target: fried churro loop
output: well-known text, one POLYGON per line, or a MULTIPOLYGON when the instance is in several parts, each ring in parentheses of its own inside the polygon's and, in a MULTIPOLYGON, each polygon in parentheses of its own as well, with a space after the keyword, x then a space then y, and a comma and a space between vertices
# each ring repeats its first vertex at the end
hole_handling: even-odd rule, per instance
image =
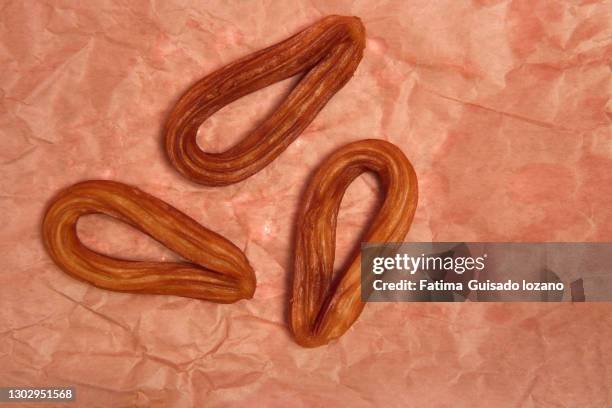
POLYGON ((171 113, 165 128, 165 147, 171 163, 185 176, 195 182, 211 186, 227 185, 246 179, 259 171, 281 154, 310 123, 333 95, 341 89, 352 76, 362 57, 365 44, 365 30, 358 17, 328 16, 318 22, 286 40, 242 58, 206 76, 190 88, 180 99, 171 113), (196 143, 197 130, 205 120, 224 106, 250 93, 302 72, 306 73, 281 105, 255 129, 235 146, 221 153, 208 153, 201 150, 196 143))
POLYGON ((255 289, 255 275, 242 251, 224 237, 205 228, 188 216, 166 203, 138 189, 121 183, 108 181, 86 181, 72 186, 59 193, 53 200, 47 211, 43 221, 43 241, 50 256, 59 267, 72 276, 104 289, 129 292, 174 295, 201 299, 222 303, 229 303, 252 297, 255 289), (122 260, 103 255, 89 249, 82 244, 77 236, 76 223, 81 216, 94 213, 105 214, 118 219, 149 235, 187 260, 186 262, 157 262, 122 260))
POLYGON ((343 271, 336 281, 332 281, 334 258, 337 215, 344 192, 354 179, 365 171, 375 172, 381 180, 385 196, 382 206, 372 222, 364 238, 364 242, 397 242, 403 240, 411 225, 417 203, 417 179, 411 164, 399 148, 388 142, 380 140, 364 140, 343 146, 329 157, 318 169, 308 186, 297 222, 293 290, 291 302, 290 323, 296 341, 304 347, 317 347, 341 336, 357 319, 364 307, 361 297, 360 264, 360 254, 354 258, 347 270, 343 271))

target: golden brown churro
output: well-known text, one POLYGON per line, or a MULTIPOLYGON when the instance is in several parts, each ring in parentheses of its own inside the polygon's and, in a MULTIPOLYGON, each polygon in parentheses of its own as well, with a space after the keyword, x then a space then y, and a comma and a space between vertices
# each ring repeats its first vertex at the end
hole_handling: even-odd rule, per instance
POLYGON ((67 188, 56 196, 47 211, 43 223, 43 240, 48 252, 56 264, 67 273, 101 288, 118 291, 157 294, 167 294, 202 299, 222 303, 229 303, 252 297, 255 290, 255 275, 242 251, 224 237, 205 228, 188 216, 166 203, 136 188, 120 183, 108 181, 86 181, 67 188), (95 213, 105 214, 121 220, 149 235, 190 262, 156 262, 123 260, 109 257, 88 249, 79 241, 76 230, 77 221, 81 216, 95 213))
POLYGON ((384 202, 365 235, 364 242, 397 242, 403 240, 411 225, 417 202, 417 179, 411 164, 399 148, 388 142, 380 140, 364 140, 349 144, 339 149, 320 166, 308 186, 297 224, 293 290, 291 302, 291 328, 297 342, 304 347, 317 347, 341 336, 357 319, 364 307, 361 297, 360 266, 360 254, 355 257, 346 271, 342 272, 337 281, 332 281, 335 246, 336 222, 341 200, 346 189, 355 178, 367 170, 379 175, 385 194, 384 202))
POLYGON ((212 186, 228 185, 245 179, 258 172, 276 158, 305 129, 333 95, 341 89, 352 76, 362 57, 365 44, 365 30, 358 17, 328 16, 288 39, 238 60, 206 76, 190 88, 180 99, 171 113, 165 128, 165 145, 170 161, 183 175, 195 182, 212 186), (206 153, 197 146, 196 137, 198 129, 205 120, 224 106, 243 96, 304 71, 303 77, 279 107, 245 138, 233 147, 222 153, 206 153))

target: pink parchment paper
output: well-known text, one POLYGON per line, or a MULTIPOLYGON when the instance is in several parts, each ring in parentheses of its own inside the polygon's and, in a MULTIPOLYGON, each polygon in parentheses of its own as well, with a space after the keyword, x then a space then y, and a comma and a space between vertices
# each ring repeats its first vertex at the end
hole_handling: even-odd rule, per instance
MULTIPOLYGON (((383 138, 398 144, 413 163, 419 178, 420 200, 408 241, 612 241, 612 139, 610 129, 610 60, 612 56, 609 1, 512 0, 434 1, 424 0, 312 1, 1 1, 0 6, 0 386, 72 385, 77 388, 77 407, 170 406, 295 406, 574 407, 612 407, 612 306, 608 304, 369 304, 357 323, 338 342, 315 350, 297 347, 288 333, 286 316, 294 218, 306 179, 327 154, 345 143, 365 138, 383 138), (187 182, 168 164, 161 147, 161 128, 174 101, 196 80, 228 62, 283 39, 325 15, 334 13, 361 16, 367 30, 367 49, 355 77, 332 100, 303 135, 266 169, 243 183, 223 188, 207 188, 187 182), (162 198, 244 249, 258 275, 256 298, 227 306, 176 297, 122 294, 100 290, 66 276, 46 257, 38 231, 45 204, 60 188, 90 178, 121 180, 162 198)), ((214 152, 233 145, 274 106, 293 83, 289 80, 249 96, 222 110, 202 126, 199 142, 214 152)), ((80 222, 79 233, 88 245, 112 255, 143 259, 168 259, 175 256, 149 238, 115 221, 91 215, 80 222)), ((343 202, 338 230, 338 265, 342 264, 376 205, 377 184, 365 175, 352 184, 343 202)))

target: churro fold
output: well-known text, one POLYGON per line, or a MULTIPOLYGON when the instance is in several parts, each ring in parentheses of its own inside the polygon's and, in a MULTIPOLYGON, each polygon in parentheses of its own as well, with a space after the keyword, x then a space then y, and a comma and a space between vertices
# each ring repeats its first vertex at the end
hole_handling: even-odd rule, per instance
POLYGON ((339 276, 333 277, 337 215, 344 192, 353 180, 365 171, 374 172, 380 179, 384 195, 384 201, 365 234, 363 241, 381 243, 402 241, 410 228, 417 204, 417 179, 413 167, 399 148, 388 142, 380 140, 364 140, 349 144, 339 149, 323 162, 308 185, 297 221, 293 289, 290 305, 290 326, 297 343, 306 347, 318 347, 343 335, 359 316, 365 305, 361 298, 361 282, 360 277, 361 259, 359 254, 355 255, 348 269, 339 272, 339 276))
POLYGON ((312 121, 333 95, 341 89, 353 75, 362 57, 365 44, 365 30, 359 18, 333 15, 324 18, 288 39, 242 58, 208 75, 193 85, 180 99, 174 107, 165 126, 165 148, 170 161, 177 170, 192 181, 209 186, 221 186, 238 182, 255 174, 279 156, 302 132, 312 121), (211 153, 203 151, 198 145, 196 139, 198 129, 205 120, 224 106, 250 93, 303 72, 303 76, 277 109, 239 143, 222 153, 211 153))
POLYGON ((43 221, 43 241, 50 256, 61 269, 72 276, 104 289, 128 292, 173 295, 207 300, 222 303, 229 303, 252 297, 256 286, 255 274, 243 252, 224 237, 204 227, 188 216, 161 200, 133 187, 117 182, 97 180, 79 183, 65 189, 54 198, 48 208, 43 221), (91 250, 82 244, 77 236, 76 223, 81 216, 96 213, 104 214, 120 220, 147 234, 184 258, 185 262, 156 262, 116 259, 91 250))

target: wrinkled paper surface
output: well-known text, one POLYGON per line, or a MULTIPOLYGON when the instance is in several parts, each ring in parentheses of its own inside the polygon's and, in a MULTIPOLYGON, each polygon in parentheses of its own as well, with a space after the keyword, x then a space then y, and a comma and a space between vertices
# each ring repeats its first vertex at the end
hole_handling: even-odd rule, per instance
MULTIPOLYGON (((319 349, 300 349, 288 334, 287 317, 294 219, 307 178, 328 154, 348 142, 366 138, 383 138, 400 146, 415 167, 419 181, 419 204, 408 241, 612 241, 612 138, 610 132, 610 2, 602 1, 516 0, 331 2, 317 0, 296 2, 216 1, 133 1, 0 1, 0 260, 0 384, 4 386, 75 385, 78 406, 96 407, 283 406, 393 406, 567 406, 598 407, 611 405, 612 315, 611 304, 368 304, 358 322, 340 340, 319 349), (162 149, 162 127, 172 105, 195 80, 236 59, 286 38, 329 13, 361 16, 368 38, 364 58, 353 79, 330 102, 301 137, 267 168, 245 182, 222 188, 208 188, 188 182, 169 165, 162 149), (258 276, 256 298, 226 306, 177 297, 124 294, 101 290, 66 276, 50 261, 41 244, 40 223, 46 203, 59 189, 86 179, 110 179, 132 184, 170 203, 244 249, 258 276)), ((295 80, 291 79, 250 95, 223 109, 202 126, 198 140, 207 151, 222 151, 240 139, 279 102, 295 80)), ((148 237, 120 223, 101 216, 88 216, 79 222, 79 235, 88 246, 112 255, 140 259, 171 259, 176 256, 148 237)), ((338 228, 337 266, 342 266, 376 207, 379 188, 374 177, 364 175, 352 184, 343 200, 338 228)))

